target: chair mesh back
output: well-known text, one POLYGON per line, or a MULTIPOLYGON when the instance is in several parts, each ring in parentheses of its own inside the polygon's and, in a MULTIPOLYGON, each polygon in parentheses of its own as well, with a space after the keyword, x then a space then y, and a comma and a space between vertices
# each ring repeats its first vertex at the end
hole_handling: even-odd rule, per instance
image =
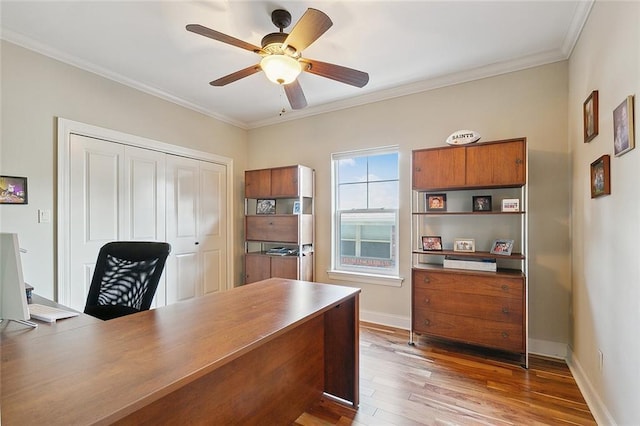
POLYGON ((135 261, 121 259, 111 255, 107 255, 105 272, 102 278, 98 298, 98 305, 111 305, 128 306, 140 310, 142 305, 143 299, 148 287, 149 279, 155 270, 158 259, 135 261))

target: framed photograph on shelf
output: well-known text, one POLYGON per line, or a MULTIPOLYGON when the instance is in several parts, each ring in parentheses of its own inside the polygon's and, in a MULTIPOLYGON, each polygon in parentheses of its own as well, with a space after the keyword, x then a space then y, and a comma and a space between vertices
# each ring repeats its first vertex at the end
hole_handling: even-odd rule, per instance
POLYGON ((446 193, 441 193, 439 194, 426 194, 426 211, 446 211, 446 193))
POLYGON ((472 204, 473 206, 472 211, 477 212, 492 211, 492 197, 487 195, 481 196, 472 196, 472 204))
POLYGON ((301 206, 300 201, 294 201, 293 206, 292 213, 297 215, 301 214, 301 206))
POLYGON ((514 240, 503 239, 499 239, 493 241, 491 248, 490 253, 495 254, 509 256, 512 252, 514 240))
POLYGON ((517 199, 503 199, 502 202, 502 212, 516 212, 520 211, 520 200, 516 198, 517 199))
POLYGON ((583 105, 583 123, 584 141, 585 143, 589 142, 598 135, 599 130, 598 117, 599 119, 598 104, 598 91, 594 90, 585 101, 583 105))
POLYGON ((443 251, 442 244, 442 240, 440 236, 422 236, 422 249, 425 251, 443 251))
POLYGON ((614 156, 620 156, 633 149, 635 145, 634 134, 634 96, 632 95, 626 98, 613 112, 614 134, 614 156))
POLYGON ((28 204, 27 177, 4 176, 0 176, 0 204, 13 204, 22 205, 28 204))
POLYGON ((463 238, 465 239, 455 239, 454 244, 454 251, 457 252, 475 252, 475 240, 473 239, 463 238))
POLYGON ((256 214, 276 214, 276 199, 258 199, 256 207, 256 214))
POLYGON ((603 195, 607 195, 611 193, 610 184, 610 155, 604 155, 591 163, 590 168, 591 194, 591 198, 595 198, 603 195))

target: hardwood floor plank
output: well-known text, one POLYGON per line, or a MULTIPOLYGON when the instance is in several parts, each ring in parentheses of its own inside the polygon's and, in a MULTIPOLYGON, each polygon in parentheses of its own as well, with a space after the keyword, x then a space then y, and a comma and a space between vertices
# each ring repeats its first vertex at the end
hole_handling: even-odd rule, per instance
POLYGON ((467 425, 596 425, 595 421, 567 366, 564 361, 531 355, 529 369, 523 369, 520 355, 487 350, 435 340, 427 340, 417 336, 415 346, 408 345, 409 335, 408 331, 372 324, 360 323, 360 408, 356 411, 328 399, 324 398, 296 421, 295 425, 301 426, 368 425, 373 426, 396 425, 432 425, 436 426, 467 425))

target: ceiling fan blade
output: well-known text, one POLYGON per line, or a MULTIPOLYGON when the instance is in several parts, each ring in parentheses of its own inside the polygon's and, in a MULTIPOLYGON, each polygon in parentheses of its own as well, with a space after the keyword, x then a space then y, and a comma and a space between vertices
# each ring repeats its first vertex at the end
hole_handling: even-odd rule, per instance
POLYGON ((292 109, 296 110, 305 108, 307 106, 307 102, 303 91, 298 81, 299 80, 295 80, 287 85, 284 85, 284 89, 292 109))
POLYGON ((368 83, 369 79, 368 73, 334 64, 304 58, 299 61, 308 65, 304 70, 304 71, 341 82, 347 84, 358 87, 363 87, 368 83))
POLYGON ((241 70, 235 72, 215 80, 208 83, 213 86, 224 86, 228 84, 261 71, 259 64, 256 64, 241 70))
POLYGON ((211 29, 198 24, 190 24, 185 27, 189 31, 221 42, 257 53, 262 52, 261 48, 255 45, 248 43, 236 38, 211 29))
POLYGON ((288 46, 292 46, 299 52, 303 50, 310 45, 329 29, 333 24, 329 16, 317 9, 309 8, 295 25, 282 46, 283 50, 288 46))

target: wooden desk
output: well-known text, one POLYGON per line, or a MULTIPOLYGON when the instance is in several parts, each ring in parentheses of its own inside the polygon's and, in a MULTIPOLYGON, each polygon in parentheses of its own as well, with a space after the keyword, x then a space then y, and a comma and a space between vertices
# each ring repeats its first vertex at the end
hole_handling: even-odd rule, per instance
MULTIPOLYGON (((358 406, 358 325, 359 289, 322 284, 274 278, 224 292, 105 322, 88 321, 77 327, 66 326, 58 332, 25 338, 14 336, 2 340, 2 425, 54 424, 185 424, 287 424, 292 422, 325 392, 358 406)), ((65 322, 84 321, 86 316, 60 320, 65 322)))

